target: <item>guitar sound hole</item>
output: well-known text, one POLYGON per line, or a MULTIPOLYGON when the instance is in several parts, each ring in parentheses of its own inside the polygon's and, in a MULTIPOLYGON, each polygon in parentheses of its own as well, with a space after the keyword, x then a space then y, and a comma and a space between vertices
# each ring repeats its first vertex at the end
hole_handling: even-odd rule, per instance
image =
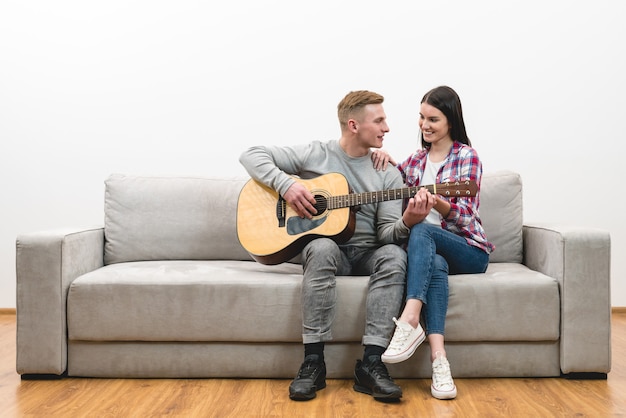
POLYGON ((327 210, 328 204, 327 198, 324 196, 319 195, 315 195, 315 198, 316 202, 314 206, 317 211, 318 216, 322 214, 327 210))

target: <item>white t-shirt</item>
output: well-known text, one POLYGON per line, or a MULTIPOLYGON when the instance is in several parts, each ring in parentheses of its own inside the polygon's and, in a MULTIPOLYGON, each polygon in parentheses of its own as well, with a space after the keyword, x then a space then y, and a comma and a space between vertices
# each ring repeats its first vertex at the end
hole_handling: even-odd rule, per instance
MULTIPOLYGON (((437 175, 445 160, 440 162, 432 162, 430 159, 430 155, 427 155, 427 160, 423 176, 421 180, 419 185, 422 186, 436 184, 437 175)), ((440 226, 441 224, 440 214, 435 209, 431 209, 430 213, 428 215, 424 220, 424 222, 440 226)))

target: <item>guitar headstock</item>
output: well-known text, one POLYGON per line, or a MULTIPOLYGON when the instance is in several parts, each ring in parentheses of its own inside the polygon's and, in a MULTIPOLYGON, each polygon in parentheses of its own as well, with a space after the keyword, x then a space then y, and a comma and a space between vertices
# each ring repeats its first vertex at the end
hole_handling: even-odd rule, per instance
POLYGON ((471 197, 475 196, 478 190, 477 183, 473 180, 465 180, 461 181, 440 183, 436 185, 435 193, 441 195, 445 197, 471 197))

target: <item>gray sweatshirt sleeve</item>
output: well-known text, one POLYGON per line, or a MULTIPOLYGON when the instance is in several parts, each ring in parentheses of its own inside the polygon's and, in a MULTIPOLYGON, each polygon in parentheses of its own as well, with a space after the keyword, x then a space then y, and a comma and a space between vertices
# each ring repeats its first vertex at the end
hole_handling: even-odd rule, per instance
MULTIPOLYGON (((377 234, 378 240, 382 243, 402 243, 407 240, 410 230, 404 223, 401 218, 402 212, 402 200, 396 200, 378 204, 377 217, 377 234)), ((388 185, 387 189, 392 189, 405 187, 399 174, 394 172, 391 176, 392 181, 388 185)))
POLYGON ((290 175, 299 173, 304 161, 306 161, 307 156, 310 151, 307 146, 279 147, 273 146, 254 146, 243 152, 240 157, 239 160, 250 176, 254 179, 283 195, 295 181, 290 175))

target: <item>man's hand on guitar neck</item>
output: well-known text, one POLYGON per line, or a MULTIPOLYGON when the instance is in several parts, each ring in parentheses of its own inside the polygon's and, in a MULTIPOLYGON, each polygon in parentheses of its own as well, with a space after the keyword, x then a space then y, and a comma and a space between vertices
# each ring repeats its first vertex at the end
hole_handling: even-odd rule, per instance
POLYGON ((290 207, 302 218, 311 219, 318 212, 315 208, 316 201, 314 195, 302 184, 296 181, 286 192, 283 197, 290 207))

